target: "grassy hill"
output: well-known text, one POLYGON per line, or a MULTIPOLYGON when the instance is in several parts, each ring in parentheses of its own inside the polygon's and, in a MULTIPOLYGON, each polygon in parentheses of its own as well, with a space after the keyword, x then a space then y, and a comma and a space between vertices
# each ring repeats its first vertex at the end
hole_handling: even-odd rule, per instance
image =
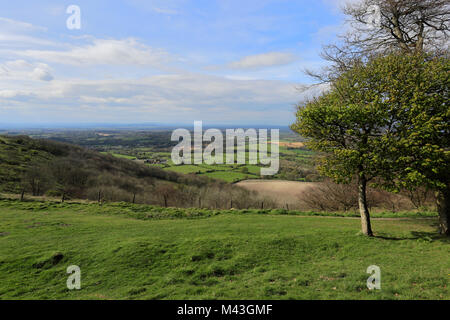
MULTIPOLYGON (((32 139, 26 136, 0 136, 0 190, 7 191, 16 191, 21 188, 19 185, 21 176, 28 168, 39 165, 52 162, 58 159, 65 159, 70 160, 72 166, 77 166, 77 169, 90 169, 92 174, 97 174, 100 172, 109 172, 115 175, 125 175, 135 178, 141 178, 148 177, 175 182, 183 177, 180 175, 168 173, 158 168, 152 168, 130 161, 125 158, 121 159, 110 155, 105 155, 98 152, 74 145, 43 139, 32 139), (81 165, 79 161, 83 162, 81 165)), ((198 182, 198 180, 189 180, 186 178, 183 182, 187 184, 198 182)))
POLYGON ((20 192, 20 179, 25 170, 34 164, 46 161, 49 161, 59 154, 56 151, 46 147, 43 143, 39 143, 39 141, 31 139, 25 136, 18 136, 14 137, 0 136, 0 190, 5 191, 20 192))
POLYGON ((450 299, 448 287, 450 261, 448 255, 448 239, 438 238, 432 219, 374 219, 373 224, 377 237, 369 238, 358 235, 359 219, 326 217, 267 214, 263 211, 229 211, 164 208, 119 203, 102 205, 43 202, 20 202, 13 200, 0 200, 0 299, 450 299), (66 268, 72 264, 81 267, 81 290, 70 291, 66 287, 66 268), (381 267, 381 290, 370 291, 366 288, 367 268, 370 264, 381 267))
POLYGON ((105 154, 78 146, 44 139, 32 139, 26 136, 0 136, 0 192, 19 193, 23 190, 28 194, 35 196, 43 195, 92 200, 101 199, 107 201, 123 201, 184 207, 195 206, 199 204, 210 207, 223 208, 229 207, 231 200, 234 207, 243 208, 254 206, 259 207, 261 202, 258 197, 241 188, 209 178, 175 172, 152 166, 148 166, 126 158, 105 154))

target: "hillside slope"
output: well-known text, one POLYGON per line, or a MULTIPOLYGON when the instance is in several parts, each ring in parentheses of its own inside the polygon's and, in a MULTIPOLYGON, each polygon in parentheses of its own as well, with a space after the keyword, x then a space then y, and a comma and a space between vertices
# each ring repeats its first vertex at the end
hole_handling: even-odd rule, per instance
POLYGON ((65 150, 62 148, 58 148, 54 149, 50 148, 51 144, 46 144, 40 141, 30 139, 29 137, 23 136, 7 137, 9 136, 0 136, 0 191, 13 192, 19 192, 21 176, 25 173, 28 168, 38 163, 50 161, 56 157, 54 156, 61 156, 60 152, 65 150))
MULTIPOLYGON (((153 168, 142 166, 142 165, 100 153, 77 146, 65 143, 41 139, 37 140, 24 136, 0 136, 0 190, 7 191, 19 191, 21 177, 30 168, 36 166, 40 166, 63 159, 69 161, 71 165, 79 169, 86 169, 95 171, 91 173, 108 172, 115 175, 126 175, 130 177, 139 178, 147 177, 176 182, 182 177, 179 175, 168 173, 158 168, 153 168)), ((195 182, 184 180, 183 182, 189 184, 195 182)))
POLYGON ((0 192, 20 193, 24 191, 35 196, 46 195, 95 200, 138 202, 142 203, 184 207, 198 205, 219 208, 226 208, 232 202, 236 208, 245 208, 253 206, 259 206, 260 200, 253 194, 241 188, 205 177, 184 174, 163 170, 157 167, 149 166, 130 160, 115 157, 74 145, 42 139, 32 139, 26 136, 0 136, 0 192))

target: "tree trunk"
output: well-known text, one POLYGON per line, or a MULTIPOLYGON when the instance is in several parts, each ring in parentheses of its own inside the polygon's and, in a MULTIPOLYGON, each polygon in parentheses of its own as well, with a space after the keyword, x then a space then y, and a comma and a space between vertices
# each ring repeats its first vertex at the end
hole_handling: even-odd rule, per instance
POLYGON ((358 185, 358 198, 359 208, 361 219, 362 230, 363 234, 367 235, 368 236, 373 236, 373 233, 371 227, 369 210, 368 210, 366 193, 367 181, 365 177, 366 176, 363 176, 359 178, 358 185))
POLYGON ((443 235, 450 236, 450 230, 449 226, 450 220, 450 186, 447 186, 447 188, 443 190, 438 191, 437 196, 437 208, 439 215, 439 223, 440 233, 443 235))
POLYGON ((65 199, 65 192, 62 193, 61 203, 64 203, 65 199))
POLYGON ((133 198, 132 203, 135 204, 136 196, 135 192, 133 195, 133 198))
POLYGON ((168 206, 167 197, 166 195, 162 196, 164 197, 164 205, 167 209, 168 206))
POLYGON ((24 198, 25 190, 22 190, 20 200, 22 203, 24 200, 24 198))

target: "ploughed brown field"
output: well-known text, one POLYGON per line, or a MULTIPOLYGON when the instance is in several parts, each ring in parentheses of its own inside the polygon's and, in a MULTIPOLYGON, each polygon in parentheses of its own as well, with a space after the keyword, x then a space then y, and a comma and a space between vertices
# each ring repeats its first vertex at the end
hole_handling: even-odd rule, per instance
POLYGON ((252 191, 256 191, 263 196, 277 201, 281 206, 286 204, 291 205, 297 204, 298 200, 302 197, 305 191, 315 187, 318 184, 315 182, 300 182, 296 181, 274 180, 245 180, 237 183, 236 185, 252 191))
MULTIPOLYGON (((278 142, 277 144, 282 147, 295 148, 302 148, 306 145, 304 143, 300 142, 278 142)), ((271 142, 274 143, 276 142, 271 142)))

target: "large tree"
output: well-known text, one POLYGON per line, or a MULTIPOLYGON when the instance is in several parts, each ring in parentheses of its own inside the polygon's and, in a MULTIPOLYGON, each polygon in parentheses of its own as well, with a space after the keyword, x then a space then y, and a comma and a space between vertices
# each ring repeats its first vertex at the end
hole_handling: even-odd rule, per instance
POLYGON ((376 178, 383 178, 382 184, 391 188, 415 184, 425 183, 444 194, 448 188, 448 111, 448 59, 429 59, 421 55, 391 55, 384 57, 372 57, 367 61, 355 60, 350 68, 332 81, 330 90, 319 97, 299 105, 296 123, 292 125, 292 129, 309 139, 308 144, 312 149, 324 152, 325 156, 319 169, 324 174, 339 182, 347 182, 355 178, 358 183, 359 204, 363 234, 372 235, 369 212, 367 207, 366 192, 367 183, 376 178))
POLYGON ((437 205, 439 220, 440 233, 449 236, 450 232, 450 117, 449 98, 450 76, 450 63, 448 58, 431 58, 421 55, 403 56, 385 58, 386 68, 391 68, 392 77, 388 79, 392 86, 385 96, 391 103, 396 115, 394 126, 387 137, 389 146, 384 158, 389 160, 389 166, 384 168, 381 172, 384 186, 394 190, 407 189, 411 190, 420 187, 425 187, 436 191, 437 205), (394 90, 400 93, 394 97, 394 90))

